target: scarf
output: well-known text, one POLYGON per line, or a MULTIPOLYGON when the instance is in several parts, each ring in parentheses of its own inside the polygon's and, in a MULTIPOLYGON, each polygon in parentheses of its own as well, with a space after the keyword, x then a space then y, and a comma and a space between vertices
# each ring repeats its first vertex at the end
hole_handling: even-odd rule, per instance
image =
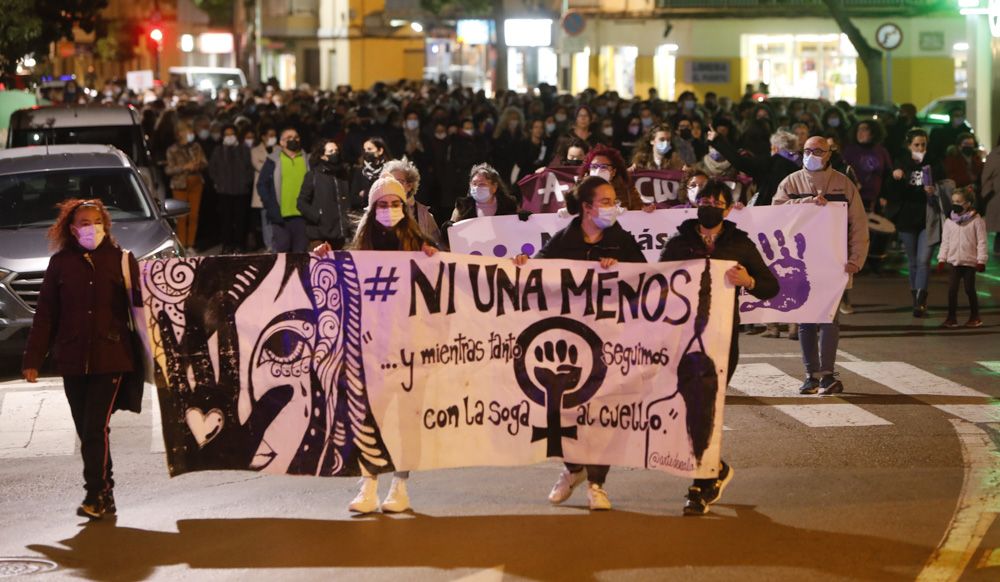
POLYGON ((970 221, 976 217, 976 212, 972 208, 964 213, 960 214, 956 213, 953 210, 950 214, 950 218, 955 222, 960 225, 964 224, 970 221))
POLYGON ((709 175, 714 177, 729 173, 731 169, 731 164, 726 160, 716 161, 709 155, 705 155, 703 158, 703 164, 709 175))
POLYGON ((384 165, 384 160, 377 160, 374 162, 370 162, 364 159, 361 171, 366 180, 373 181, 377 179, 381 172, 384 165))

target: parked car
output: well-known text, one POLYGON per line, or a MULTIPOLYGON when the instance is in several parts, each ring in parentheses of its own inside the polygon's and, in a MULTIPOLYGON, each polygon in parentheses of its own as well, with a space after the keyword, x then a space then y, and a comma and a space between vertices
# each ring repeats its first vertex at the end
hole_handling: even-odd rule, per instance
POLYGON ((109 104, 93 104, 89 105, 56 105, 21 109, 11 114, 7 142, 7 147, 67 144, 93 144, 110 145, 126 153, 138 168, 148 188, 162 200, 165 196, 165 191, 157 178, 140 123, 140 114, 134 107, 109 104))
POLYGON ((183 249, 167 219, 189 213, 188 203, 177 200, 167 200, 162 208, 150 193, 130 158, 114 147, 99 145, 55 145, 6 149, 0 152, 0 353, 18 352, 22 349, 31 325, 44 273, 52 253, 45 233, 59 213, 55 205, 68 198, 100 199, 107 207, 112 219, 114 236, 123 247, 132 251, 139 260, 183 256, 183 249))
POLYGON ((966 96, 953 95, 939 98, 932 101, 918 112, 917 117, 918 123, 928 128, 932 128, 937 126, 946 125, 950 122, 949 111, 956 106, 966 108, 966 96))

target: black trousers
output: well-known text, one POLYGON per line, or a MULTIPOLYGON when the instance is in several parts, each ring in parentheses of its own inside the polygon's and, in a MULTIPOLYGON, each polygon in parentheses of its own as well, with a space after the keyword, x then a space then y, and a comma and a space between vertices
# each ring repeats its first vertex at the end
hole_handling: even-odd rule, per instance
POLYGON ((308 241, 305 232, 305 219, 301 217, 285 217, 283 225, 272 224, 273 248, 276 253, 299 253, 306 252, 308 241))
POLYGON ((113 406, 123 377, 121 373, 113 374, 94 374, 63 377, 65 393, 69 403, 77 435, 81 442, 81 453, 84 466, 83 475, 88 496, 95 495, 113 489, 112 464, 109 436, 110 432, 109 424, 113 410, 113 406))
POLYGON ((610 468, 609 466, 603 465, 583 465, 566 462, 564 463, 567 470, 573 473, 586 469, 588 481, 596 484, 600 486, 603 486, 610 468))
POLYGON ((964 283, 964 286, 970 309, 970 319, 978 319, 979 315, 978 302, 975 286, 975 279, 976 271, 974 267, 964 266, 955 266, 950 270, 948 296, 948 310, 947 317, 950 319, 955 319, 957 310, 958 290, 960 282, 964 283))
POLYGON ((220 235, 222 245, 225 250, 243 250, 247 235, 247 222, 250 204, 250 195, 221 193, 218 197, 218 204, 219 218, 221 230, 220 235))

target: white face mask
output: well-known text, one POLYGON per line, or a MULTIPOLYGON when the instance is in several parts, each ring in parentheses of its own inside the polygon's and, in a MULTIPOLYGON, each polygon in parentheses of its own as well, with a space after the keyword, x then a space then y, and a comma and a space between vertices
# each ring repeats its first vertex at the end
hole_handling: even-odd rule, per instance
POLYGON ((687 188, 688 198, 689 202, 694 203, 700 190, 699 186, 690 186, 687 188))
POLYGON ((618 206, 612 206, 614 207, 606 208, 602 207, 598 208, 598 214, 593 219, 594 224, 599 228, 603 230, 615 224, 622 209, 618 206))
POLYGON ((245 139, 244 142, 246 146, 246 147, 251 148, 254 146, 254 140, 252 139, 245 139))
POLYGON ((75 228, 75 235, 80 245, 88 250, 94 250, 100 245, 104 238, 105 234, 103 225, 97 224, 75 228))
POLYGON ((195 138, 195 134, 191 133, 189 133, 186 135, 186 139, 187 143, 189 143, 193 142, 195 138))
POLYGON ((203 129, 198 131, 198 135, 199 139, 204 140, 202 141, 207 140, 210 136, 210 131, 208 130, 203 129))
POLYGON ((406 128, 410 130, 417 130, 419 127, 419 120, 413 119, 408 119, 410 120, 406 120, 405 125, 406 123, 406 128))
POLYGON ((489 186, 481 185, 479 186, 470 186, 470 195, 477 203, 486 203, 492 196, 489 186))
POLYGON ((810 154, 804 155, 803 165, 806 170, 811 171, 821 171, 824 167, 824 162, 822 157, 817 156, 810 154))
POLYGON ((463 133, 470 137, 474 136, 474 129, 463 129, 463 133))
POLYGON ((602 130, 603 134, 608 137, 612 137, 614 133, 614 131, 613 127, 604 127, 602 130))
POLYGON ((610 183, 611 179, 611 174, 610 170, 604 169, 591 169, 590 174, 592 176, 597 176, 602 178, 606 181, 610 183))
POLYGON ((387 228, 392 228, 404 218, 404 211, 402 207, 391 207, 389 208, 376 208, 376 220, 382 225, 387 228))
POLYGON ((227 146, 233 146, 237 145, 239 139, 235 136, 225 136, 223 139, 223 144, 227 146))
POLYGON ((919 163, 923 161, 926 152, 923 152, 911 151, 912 159, 917 162, 919 163))
POLYGON ((275 137, 268 137, 265 142, 266 146, 269 147, 274 147, 277 143, 277 138, 275 137))

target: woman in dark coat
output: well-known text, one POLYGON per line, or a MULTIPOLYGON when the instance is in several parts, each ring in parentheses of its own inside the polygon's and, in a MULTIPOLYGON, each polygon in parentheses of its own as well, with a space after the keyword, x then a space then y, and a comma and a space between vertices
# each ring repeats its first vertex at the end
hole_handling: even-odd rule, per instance
MULTIPOLYGON (((640 247, 633 237, 616 222, 622 210, 615 188, 603 178, 598 176, 584 177, 566 201, 566 208, 575 217, 568 226, 556 233, 541 250, 536 253, 535 258, 553 258, 573 260, 599 261, 603 268, 609 268, 619 262, 645 263, 645 258, 640 247)), ((609 468, 605 465, 583 465, 567 462, 548 498, 551 503, 558 504, 569 498, 575 488, 585 480, 589 481, 587 490, 589 506, 593 510, 611 510, 611 503, 603 487, 609 468)), ((522 254, 515 258, 515 264, 522 266, 527 263, 528 257, 522 254)))
POLYGON ((325 241, 335 250, 343 249, 346 241, 353 236, 353 228, 349 215, 351 208, 350 194, 346 182, 338 177, 341 165, 338 145, 332 140, 327 139, 322 142, 314 153, 309 170, 304 179, 297 203, 297 208, 306 221, 306 237, 310 242, 307 248, 313 248, 325 241))
MULTIPOLYGON (((757 247, 745 232, 737 228, 735 224, 724 220, 733 208, 733 193, 726 184, 711 178, 697 195, 698 218, 684 221, 678 229, 678 234, 669 240, 661 254, 660 261, 673 261, 706 258, 735 261, 739 264, 726 271, 726 278, 730 284, 737 286, 736 295, 738 301, 742 288, 758 299, 770 299, 779 293, 778 281, 764 262, 757 247)), ((695 479, 688 492, 684 513, 690 515, 708 514, 710 504, 717 502, 735 472, 727 463, 721 460, 718 479, 695 479)), ((727 385, 731 379, 739 358, 738 334, 739 310, 737 305, 734 311, 728 368, 727 385)))
POLYGON ((77 435, 81 442, 86 495, 76 513, 82 517, 96 519, 116 511, 113 493, 112 463, 109 447, 109 424, 124 377, 135 365, 129 329, 129 301, 141 307, 138 291, 138 263, 129 255, 132 295, 127 295, 122 268, 123 251, 112 238, 110 217, 101 200, 68 199, 60 205, 59 216, 47 234, 55 251, 45 273, 22 365, 24 379, 33 384, 51 346, 57 370, 62 377, 77 435))

